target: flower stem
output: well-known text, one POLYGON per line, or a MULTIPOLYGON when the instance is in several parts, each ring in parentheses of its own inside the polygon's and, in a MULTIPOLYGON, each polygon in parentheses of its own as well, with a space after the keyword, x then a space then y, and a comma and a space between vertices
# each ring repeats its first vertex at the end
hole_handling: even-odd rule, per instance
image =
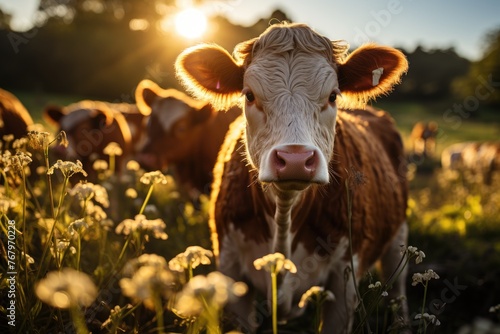
POLYGON ((115 169, 115 156, 114 154, 110 154, 109 157, 109 169, 114 175, 115 169))
POLYGON ((323 325, 322 310, 321 304, 319 302, 318 305, 316 307, 315 315, 315 319, 314 324, 315 322, 316 333, 319 334, 321 333, 323 325))
POLYGON ((76 334, 89 334, 89 332, 86 326, 84 317, 83 316, 78 306, 72 306, 70 309, 71 317, 76 330, 76 334))
MULTIPOLYGON (((46 173, 48 191, 49 199, 49 206, 51 210, 51 215, 55 220, 55 213, 54 202, 52 184, 51 179, 51 175, 46 173)), ((44 154, 45 166, 47 170, 50 168, 49 160, 48 147, 48 146, 44 148, 44 154)))
POLYGON ((78 231, 77 244, 77 257, 76 262, 77 260, 76 266, 76 270, 80 271, 80 266, 81 248, 81 231, 82 230, 78 231))
POLYGON ((155 303, 157 322, 157 327, 158 334, 163 334, 164 332, 164 328, 163 309, 163 305, 161 299, 161 298, 158 294, 155 298, 155 303))
POLYGON ((425 320, 423 315, 425 310, 426 298, 427 291, 428 285, 428 281, 425 281, 424 290, 423 300, 421 312, 421 317, 419 323, 419 334, 421 331, 422 324, 424 327, 423 329, 424 333, 425 334, 426 332, 427 327, 425 324, 425 320))
MULTIPOLYGON (((45 272, 42 268, 43 261, 45 261, 46 256, 49 248, 50 248, 51 239, 53 238, 59 212, 60 206, 59 204, 57 215, 53 216, 54 217, 53 222, 51 229, 47 238, 47 241, 44 247, 44 248, 40 262, 40 270, 37 271, 37 273, 35 281, 37 281, 39 277, 39 274, 45 272)), ((62 201, 63 195, 65 191, 69 178, 65 176, 64 183, 60 199, 60 204, 62 201)), ((56 238, 54 237, 53 245, 54 247, 54 252, 56 259, 57 257, 57 247, 56 238)), ((58 264, 56 260, 56 264, 59 269, 60 265, 58 264)))
POLYGON ((272 318, 273 334, 278 334, 277 312, 277 306, 278 302, 277 293, 277 275, 278 274, 273 271, 271 273, 271 278, 272 298, 272 318))
POLYGON ((145 199, 141 208, 139 212, 139 214, 143 214, 144 211, 148 201, 149 201, 150 198, 153 191, 154 185, 155 184, 151 184, 150 188, 149 189, 145 199))

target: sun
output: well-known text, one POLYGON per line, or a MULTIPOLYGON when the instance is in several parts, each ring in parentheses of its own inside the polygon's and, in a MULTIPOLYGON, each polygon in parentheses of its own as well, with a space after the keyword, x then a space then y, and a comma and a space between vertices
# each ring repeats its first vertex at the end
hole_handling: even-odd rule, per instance
POLYGON ((186 38, 193 39, 201 37, 206 30, 207 26, 207 19, 204 13, 198 9, 192 8, 188 8, 178 13, 175 18, 175 28, 178 33, 182 36, 186 38))

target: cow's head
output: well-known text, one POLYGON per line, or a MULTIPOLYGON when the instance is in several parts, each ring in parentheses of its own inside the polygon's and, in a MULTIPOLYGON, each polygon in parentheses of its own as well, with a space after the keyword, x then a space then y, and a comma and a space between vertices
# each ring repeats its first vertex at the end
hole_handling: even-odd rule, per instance
POLYGON ((147 127, 147 138, 138 160, 145 168, 154 170, 163 169, 169 164, 174 164, 184 160, 189 156, 195 154, 196 147, 201 140, 203 126, 212 116, 212 106, 206 102, 198 101, 175 89, 163 89, 150 80, 142 80, 136 90, 136 103, 141 113, 149 116, 147 127))
POLYGON ((63 150, 61 146, 57 147, 61 150, 55 152, 60 158, 67 159, 72 158, 79 159, 88 163, 92 156, 99 157, 103 157, 103 149, 111 142, 117 142, 123 149, 130 144, 130 131, 123 116, 121 114, 113 112, 106 103, 95 101, 82 101, 66 107, 54 106, 49 106, 45 108, 43 116, 48 123, 53 125, 66 132, 69 144, 67 150, 63 150))
POLYGON ((198 97, 209 100, 222 109, 243 101, 245 105, 247 155, 250 162, 258 171, 260 181, 273 184, 279 189, 301 190, 314 183, 324 184, 329 182, 328 164, 333 154, 337 106, 350 107, 362 105, 371 98, 388 92, 407 69, 407 61, 402 53, 392 48, 368 44, 347 55, 347 46, 340 42, 333 42, 315 32, 304 24, 280 24, 269 27, 260 37, 236 45, 233 58, 227 51, 216 45, 199 45, 186 50, 176 60, 177 75, 186 87, 198 97))

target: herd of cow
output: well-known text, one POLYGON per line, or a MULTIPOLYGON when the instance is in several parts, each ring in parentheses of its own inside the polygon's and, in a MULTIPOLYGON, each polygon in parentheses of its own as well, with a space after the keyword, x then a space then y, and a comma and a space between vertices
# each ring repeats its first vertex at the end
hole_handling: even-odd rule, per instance
MULTIPOLYGON (((80 159, 92 180, 92 160, 105 157, 102 150, 111 142, 117 142, 124 152, 117 161, 118 174, 129 159, 137 160, 145 170, 170 170, 188 196, 211 192, 210 221, 213 245, 219 270, 236 280, 245 281, 250 287, 249 293, 230 308, 239 327, 252 331, 258 326, 252 302, 256 293, 271 297, 269 276, 253 267, 253 261, 269 253, 280 252, 295 263, 299 274, 281 273, 279 279, 279 318, 285 320, 298 316, 302 311, 297 305, 301 295, 315 284, 333 292, 337 300, 326 302, 323 333, 343 332, 350 328, 357 301, 353 280, 344 274, 353 257, 354 273, 358 280, 379 258, 386 278, 396 269, 400 258, 400 246, 406 244, 408 230, 404 219, 408 192, 403 145, 395 124, 387 113, 362 106, 371 98, 389 92, 407 70, 407 62, 402 53, 392 48, 369 44, 362 46, 350 54, 342 43, 333 42, 301 24, 275 24, 257 38, 238 44, 232 56, 225 50, 213 44, 201 45, 185 50, 176 61, 177 76, 197 100, 177 90, 161 88, 149 79, 139 83, 136 90, 136 104, 83 101, 63 107, 49 106, 44 112, 45 119, 67 133, 69 147, 63 151, 55 149, 54 154, 63 159, 80 159)), ((443 168, 473 168, 478 164, 492 172, 500 167, 500 144, 467 143, 449 148, 443 154, 443 168)), ((23 105, 10 93, 0 90, 1 135, 12 134, 17 138, 24 136, 33 121, 23 105)), ((405 294, 406 272, 388 293, 394 297, 405 294)), ((407 307, 403 301, 402 314, 407 321, 407 307)))
MULTIPOLYGON (((116 157, 116 173, 122 171, 127 161, 137 160, 145 170, 164 170, 168 168, 188 195, 195 196, 201 193, 209 193, 212 176, 212 171, 220 147, 231 122, 241 114, 241 108, 233 108, 224 112, 218 112, 207 102, 198 101, 177 90, 171 89, 164 90, 150 80, 142 80, 136 88, 136 104, 103 102, 86 100, 65 106, 48 105, 43 112, 43 116, 47 123, 66 133, 69 143, 68 147, 55 146, 52 151, 54 158, 81 161, 90 181, 96 181, 96 174, 92 167, 95 160, 100 159, 108 160, 103 149, 112 142, 116 142, 122 149, 122 154, 116 157)), ((29 113, 23 105, 13 94, 0 89, 0 104, 1 120, 0 135, 13 134, 15 139, 25 136, 33 122, 29 113)))

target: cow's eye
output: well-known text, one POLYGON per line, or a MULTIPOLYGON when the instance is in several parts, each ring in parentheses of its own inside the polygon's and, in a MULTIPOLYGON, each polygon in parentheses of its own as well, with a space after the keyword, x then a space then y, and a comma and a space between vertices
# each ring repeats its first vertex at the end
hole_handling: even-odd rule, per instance
POLYGON ((250 91, 249 91, 245 93, 245 95, 247 102, 251 103, 255 101, 255 97, 253 93, 250 91))
POLYGON ((337 97, 337 93, 336 92, 332 92, 329 96, 329 100, 328 98, 329 103, 333 103, 335 102, 337 97))

